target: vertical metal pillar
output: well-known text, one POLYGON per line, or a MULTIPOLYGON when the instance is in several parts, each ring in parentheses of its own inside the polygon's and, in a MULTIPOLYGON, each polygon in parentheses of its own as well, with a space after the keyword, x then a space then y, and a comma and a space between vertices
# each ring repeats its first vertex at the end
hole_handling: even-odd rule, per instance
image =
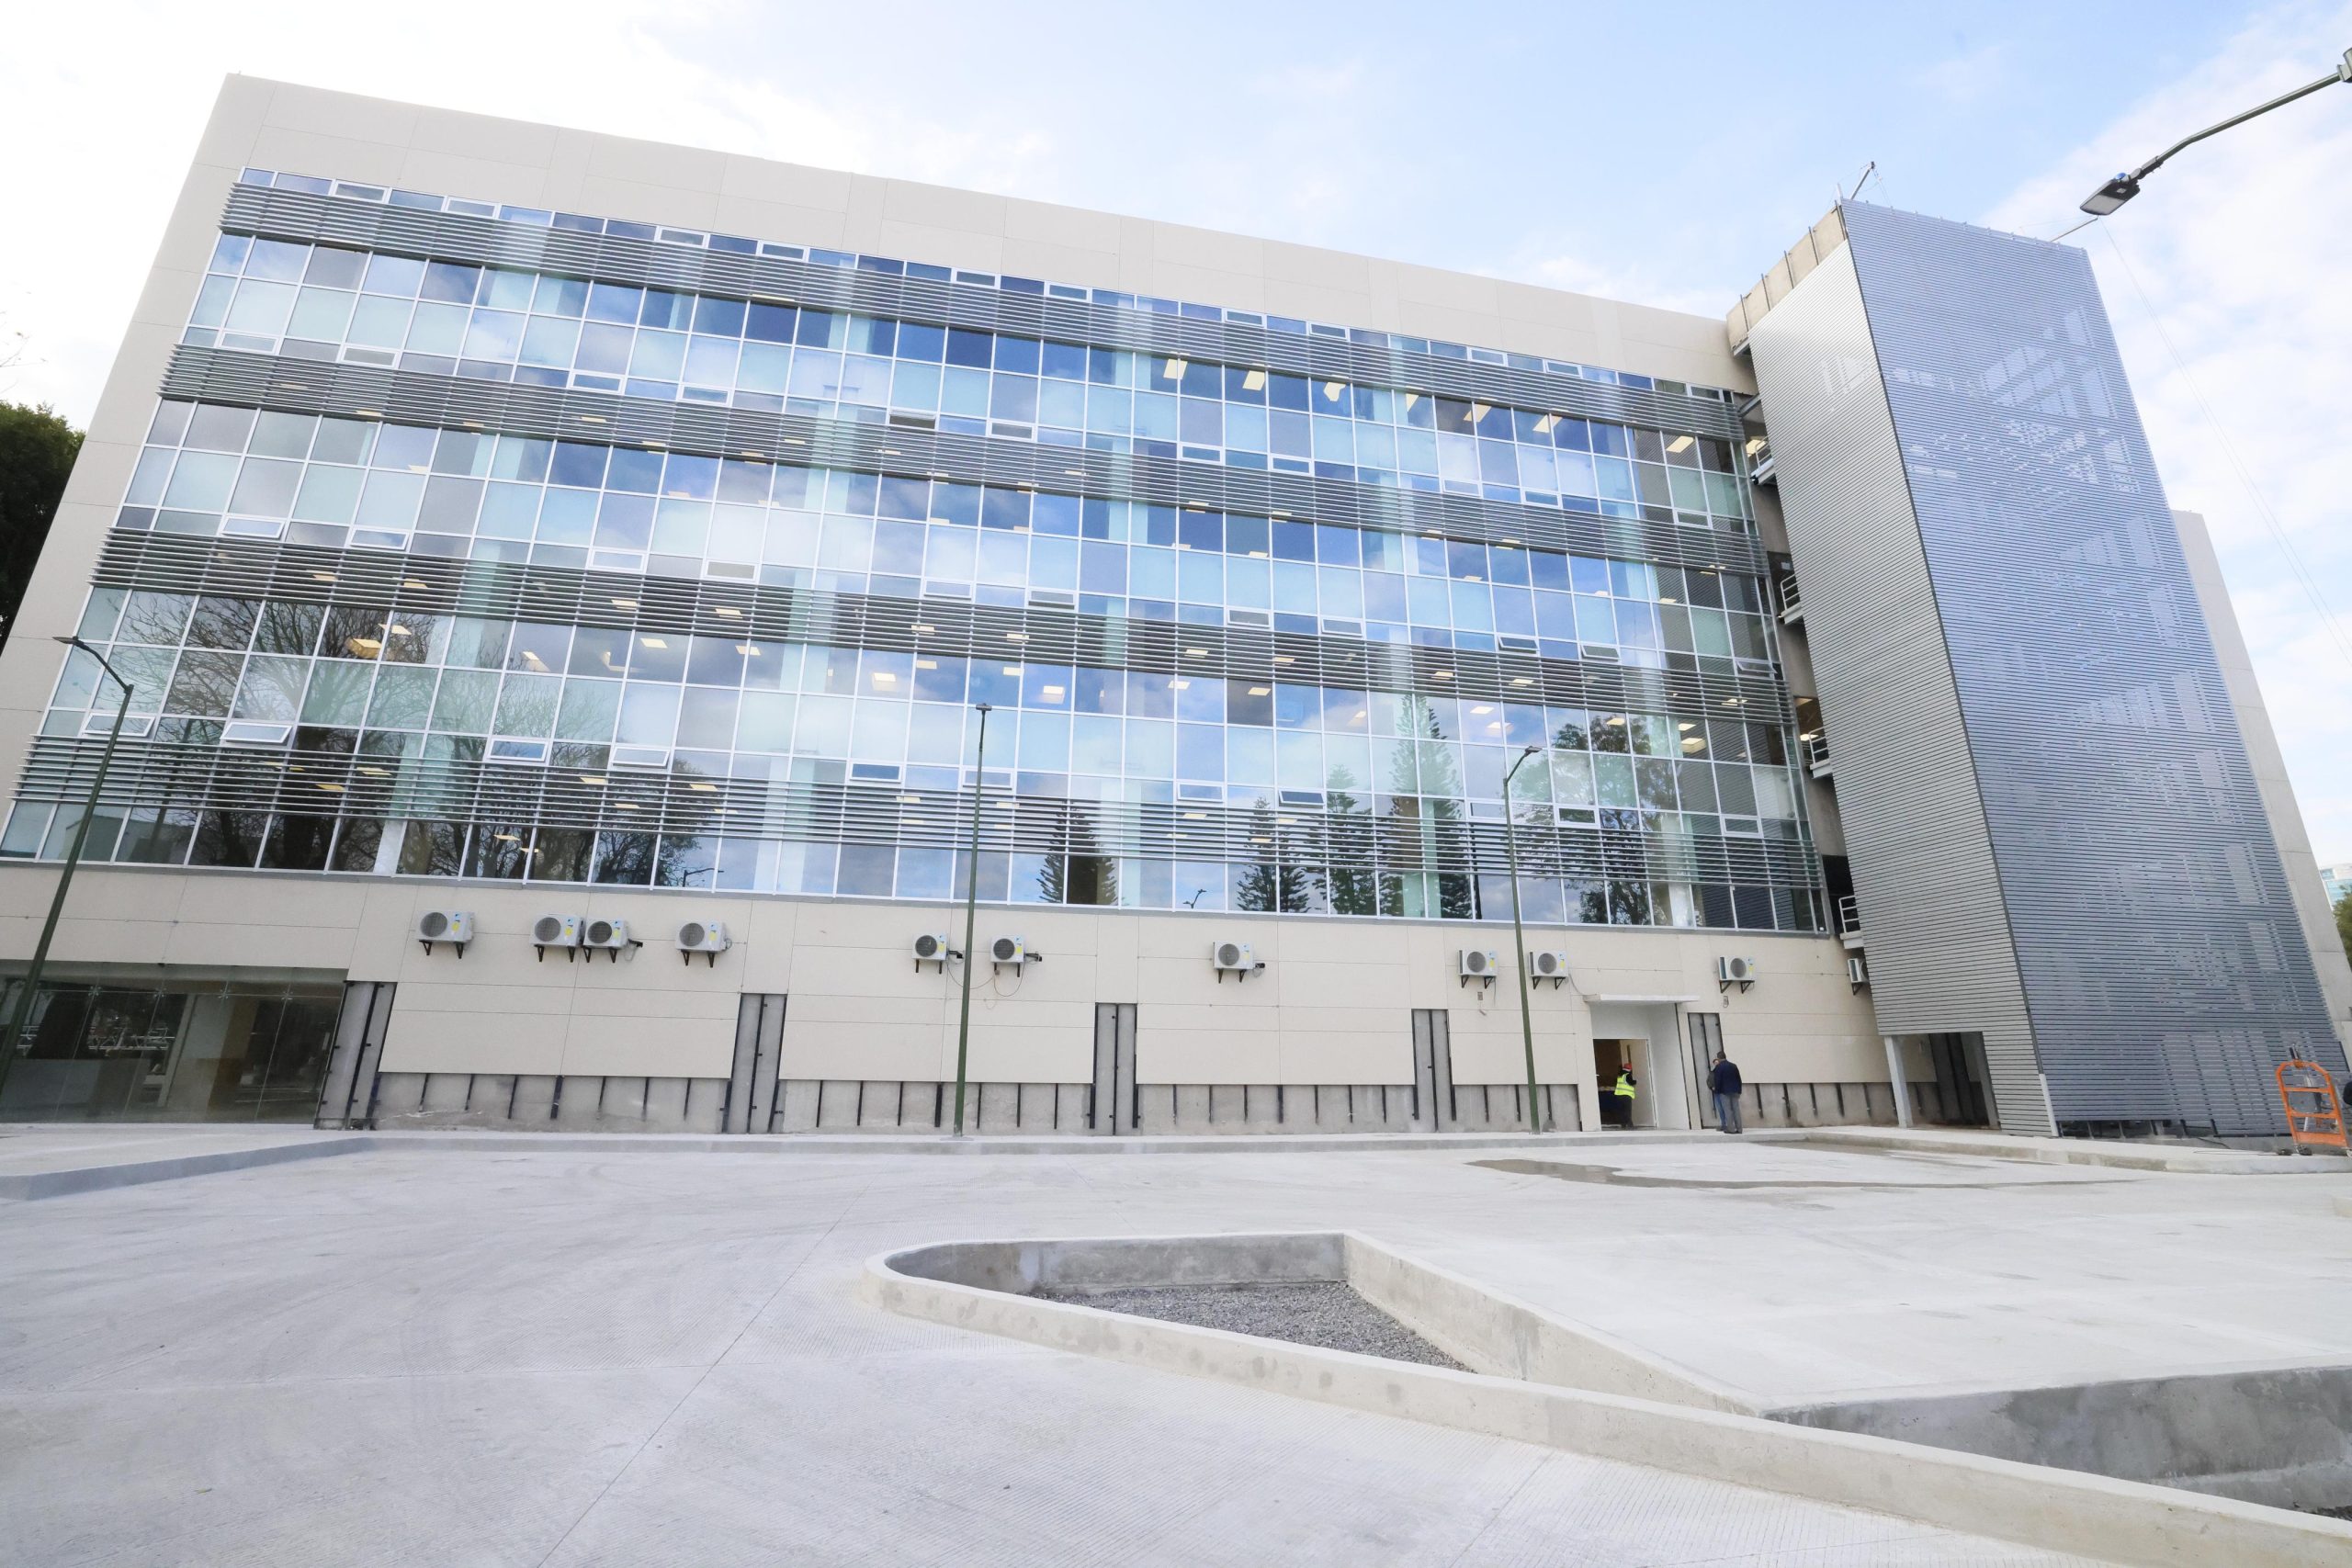
POLYGON ((1883 1037, 1888 1061, 1895 1100, 1899 1125, 1907 1129, 1914 1123, 1903 1064, 1901 1043, 1895 1036, 1883 1037))

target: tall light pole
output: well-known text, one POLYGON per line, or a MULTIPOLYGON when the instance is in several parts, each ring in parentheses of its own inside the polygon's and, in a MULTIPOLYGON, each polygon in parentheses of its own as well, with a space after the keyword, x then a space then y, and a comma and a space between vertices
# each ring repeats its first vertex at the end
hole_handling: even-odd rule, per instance
POLYGON ((1511 900, 1517 963, 1517 977, 1521 1016, 1531 1130, 1539 1134, 1544 1131, 1537 1085, 1532 1033, 1532 981, 1524 942, 1518 862, 1516 854, 1516 819, 1512 813, 1511 784, 1521 767, 1544 748, 1529 744, 1506 773, 1503 790, 1508 864, 1511 886, 1511 900))
POLYGON ((986 723, 992 705, 984 702, 975 705, 980 716, 975 760, 975 788, 967 876, 966 946, 962 956, 963 973, 954 1109, 954 1135, 959 1137, 964 1134, 972 974, 976 962, 975 945, 978 861, 979 852, 981 811, 985 780, 984 768, 986 723))
POLYGON ((2352 83, 2352 49, 2347 49, 2334 73, 2183 139, 2135 170, 2114 176, 2082 202, 2079 209, 2096 218, 2109 216, 2138 194, 2143 180, 2171 158, 2191 145, 2335 84, 2352 83))
POLYGON ((10 1014, 6 1037, 0 1037, 0 1087, 4 1084, 18 1051, 73 877, 82 855, 134 689, 101 655, 76 636, 56 637, 57 641, 88 654, 121 690, 118 709, 63 865, 21 991, 10 1014))

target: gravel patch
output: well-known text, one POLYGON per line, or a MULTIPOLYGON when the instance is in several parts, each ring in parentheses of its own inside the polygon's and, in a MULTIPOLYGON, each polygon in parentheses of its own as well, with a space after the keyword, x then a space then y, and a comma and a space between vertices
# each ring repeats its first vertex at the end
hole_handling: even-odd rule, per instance
POLYGON ((1341 1281, 1312 1281, 1222 1286, 1135 1287, 1092 1291, 1038 1290, 1039 1298, 1178 1323, 1430 1366, 1468 1371, 1341 1281))

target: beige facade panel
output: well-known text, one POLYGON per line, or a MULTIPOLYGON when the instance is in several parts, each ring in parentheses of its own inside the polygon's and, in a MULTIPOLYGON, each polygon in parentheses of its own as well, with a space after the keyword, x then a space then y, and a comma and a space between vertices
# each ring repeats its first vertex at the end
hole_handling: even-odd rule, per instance
MULTIPOLYGON (((782 898, 752 900, 684 892, 90 866, 79 873, 53 953, 57 964, 187 972, 298 970, 396 983, 397 998, 384 1071, 680 1077, 727 1077, 741 996, 772 991, 788 998, 779 1076, 808 1079, 929 1080, 953 1077, 959 990, 957 971, 912 962, 913 937, 945 931, 961 945, 961 910, 940 906, 782 898), (626 919, 644 945, 615 956, 533 952, 530 925, 547 912, 626 919), (461 957, 445 942, 427 953, 413 934, 417 916, 435 908, 470 913, 476 935, 461 957), (684 919, 724 921, 733 944, 715 961, 681 962, 674 931, 684 919)), ((1046 957, 1018 971, 980 967, 973 987, 971 1076, 989 1082, 1090 1082, 1098 1003, 1136 1003, 1138 1080, 1164 1084, 1406 1084, 1412 1081, 1411 1010, 1448 1012, 1455 1081, 1466 1085, 1523 1082, 1525 1070, 1508 926, 987 907, 980 911, 978 943, 1016 933, 1046 957), (1208 956, 1216 940, 1248 942, 1267 969, 1219 982, 1208 956), (1467 945, 1500 953, 1504 976, 1491 987, 1460 983, 1455 954, 1467 945)), ((1676 1010, 1721 1012, 1725 1038, 1753 1081, 1859 1081, 1886 1077, 1866 998, 1849 992, 1837 944, 1825 940, 1717 932, 1569 929, 1530 931, 1530 946, 1567 951, 1573 982, 1532 997, 1540 1081, 1589 1083, 1594 1008, 1663 1008, 1657 1035, 1680 1034, 1676 1010), (1757 959, 1765 977, 1750 993, 1717 993, 1714 961, 1732 951, 1757 959)), ((56 873, 46 865, 0 865, 0 963, 28 958, 56 873)))

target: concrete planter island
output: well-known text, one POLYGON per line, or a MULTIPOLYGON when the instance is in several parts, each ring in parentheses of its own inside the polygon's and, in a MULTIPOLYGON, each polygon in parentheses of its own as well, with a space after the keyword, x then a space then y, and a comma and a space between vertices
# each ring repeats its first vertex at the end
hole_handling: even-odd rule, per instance
POLYGON ((1659 1359, 1344 1232, 956 1242, 897 1250, 870 1259, 859 1286, 866 1302, 897 1314, 1064 1350, 1857 1508, 2041 1548, 2152 1568, 2335 1567, 2352 1559, 2352 1525, 2161 1486, 1871 1437, 1805 1427, 1741 1413, 1744 1403, 1659 1359), (1457 1371, 1114 1313, 1032 1294, 1171 1285, 1230 1286, 1339 1280, 1475 1371, 1457 1371))

